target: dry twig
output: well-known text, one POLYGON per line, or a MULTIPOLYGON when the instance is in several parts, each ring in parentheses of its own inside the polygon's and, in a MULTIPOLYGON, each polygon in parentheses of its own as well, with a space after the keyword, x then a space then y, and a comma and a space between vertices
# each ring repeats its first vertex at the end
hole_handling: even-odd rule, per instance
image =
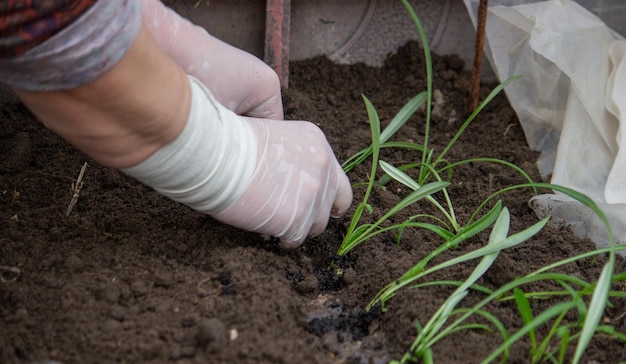
POLYGON ((76 204, 80 194, 80 192, 83 186, 83 182, 82 180, 87 166, 87 162, 85 162, 81 169, 78 177, 75 184, 73 182, 71 190, 73 194, 72 198, 67 208, 66 212, 66 216, 69 216, 71 212, 76 204))

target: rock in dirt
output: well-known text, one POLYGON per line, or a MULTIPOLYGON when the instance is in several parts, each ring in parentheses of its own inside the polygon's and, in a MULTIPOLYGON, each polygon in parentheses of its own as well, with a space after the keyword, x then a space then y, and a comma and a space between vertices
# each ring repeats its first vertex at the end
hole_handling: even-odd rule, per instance
POLYGON ((307 275, 303 280, 296 284, 295 288, 297 292, 303 295, 313 295, 317 294, 319 283, 318 279, 312 275, 307 275))
POLYGON ((71 272, 78 273, 83 271, 84 267, 84 265, 83 260, 76 255, 72 254, 65 260, 64 264, 67 269, 71 272))
POLYGON ((198 347, 205 348, 213 352, 217 352, 228 343, 229 333, 225 324, 220 319, 212 318, 214 319, 209 319, 201 323, 196 330, 195 338, 196 346, 198 347))
POLYGON ((194 326, 198 323, 200 319, 198 315, 194 313, 187 315, 182 319, 181 324, 184 327, 190 327, 194 326))
POLYGON ((131 281, 130 286, 131 290, 135 297, 140 297, 145 295, 149 292, 149 288, 148 284, 144 281, 139 279, 134 279, 136 280, 131 281))
POLYGON ((352 268, 346 268, 343 272, 342 278, 344 283, 347 285, 349 285, 357 281, 357 276, 356 271, 352 268))
POLYGON ((124 321, 126 316, 123 308, 119 307, 120 306, 116 306, 112 308, 109 314, 111 318, 112 318, 120 322, 124 321))

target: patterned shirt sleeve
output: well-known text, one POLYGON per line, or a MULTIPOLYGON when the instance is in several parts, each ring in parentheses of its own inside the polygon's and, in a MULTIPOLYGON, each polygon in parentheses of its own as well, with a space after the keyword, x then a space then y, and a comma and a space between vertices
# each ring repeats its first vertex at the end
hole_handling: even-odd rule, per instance
POLYGON ((14 88, 31 91, 55 91, 71 89, 88 83, 107 72, 115 66, 131 47, 139 31, 141 23, 141 0, 75 0, 0 0, 0 51, 5 56, 0 58, 0 81, 14 88))
POLYGON ((63 29, 95 4, 98 0, 0 0, 0 59, 20 55, 48 39, 63 29))

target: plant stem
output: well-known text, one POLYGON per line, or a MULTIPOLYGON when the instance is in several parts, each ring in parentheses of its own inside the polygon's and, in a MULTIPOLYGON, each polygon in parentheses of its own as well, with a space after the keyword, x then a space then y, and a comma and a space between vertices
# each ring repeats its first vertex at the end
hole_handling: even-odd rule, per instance
MULTIPOLYGON (((426 106, 426 114, 424 138, 423 147, 424 147, 424 151, 422 155, 422 166, 426 165, 428 146, 428 140, 430 132, 430 128, 432 109, 433 80, 432 59, 428 39, 421 22, 419 18, 407 0, 401 0, 417 28, 422 44, 426 68, 427 89, 426 92, 427 99, 426 106)), ((420 168, 420 175, 417 181, 421 184, 425 184, 425 177, 427 172, 424 168, 420 168)))
POLYGON ((471 83, 469 108, 468 112, 472 112, 478 106, 479 100, 480 83, 485 37, 486 22, 488 5, 488 0, 480 0, 478 11, 476 35, 475 40, 475 44, 471 83))

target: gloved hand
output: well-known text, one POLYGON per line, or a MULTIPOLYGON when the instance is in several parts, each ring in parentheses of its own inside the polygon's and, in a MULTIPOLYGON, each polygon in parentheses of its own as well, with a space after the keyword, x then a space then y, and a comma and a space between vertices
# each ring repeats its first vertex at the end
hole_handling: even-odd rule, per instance
POLYGON ((290 121, 259 119, 245 120, 252 128, 258 143, 258 150, 256 168, 249 187, 233 205, 223 211, 213 215, 217 219, 228 224, 250 231, 254 231, 280 238, 284 247, 293 248, 298 246, 308 237, 316 236, 323 232, 327 225, 330 216, 337 218, 342 216, 350 206, 352 199, 352 190, 348 179, 336 159, 322 131, 312 123, 305 121, 290 121))
POLYGON ((339 217, 345 213, 352 201, 352 190, 348 179, 336 159, 322 131, 311 122, 275 120, 242 117, 223 107, 200 82, 190 77, 192 101, 190 113, 184 130, 176 139, 139 164, 123 171, 150 186, 165 196, 208 214, 229 225, 279 238, 285 247, 292 248, 299 246, 307 236, 315 236, 325 229, 330 216, 339 217))
POLYGON ((210 35, 204 28, 195 25, 166 6, 160 0, 142 0, 142 13, 144 22, 161 49, 190 75, 201 81, 213 94, 220 103, 235 113, 260 118, 283 119, 283 110, 279 80, 277 74, 266 64, 251 54, 236 48, 210 35))

